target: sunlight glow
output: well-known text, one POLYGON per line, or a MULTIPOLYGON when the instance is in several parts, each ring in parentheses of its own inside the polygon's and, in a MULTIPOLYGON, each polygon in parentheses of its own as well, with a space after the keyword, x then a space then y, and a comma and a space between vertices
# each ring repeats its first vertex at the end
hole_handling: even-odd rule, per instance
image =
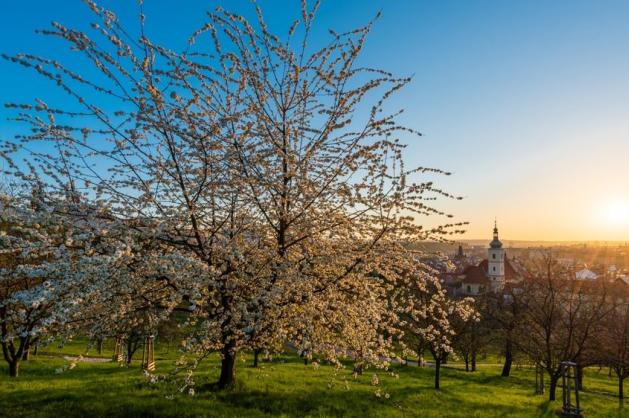
POLYGON ((629 202, 624 199, 618 199, 607 202, 603 209, 602 214, 602 218, 605 223, 611 226, 621 226, 626 225, 629 221, 629 202))

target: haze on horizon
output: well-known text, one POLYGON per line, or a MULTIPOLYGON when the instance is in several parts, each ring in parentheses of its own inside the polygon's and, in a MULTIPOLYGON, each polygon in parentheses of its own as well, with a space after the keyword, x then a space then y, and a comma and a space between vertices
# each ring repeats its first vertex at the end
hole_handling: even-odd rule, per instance
MULTIPOLYGON (((476 1, 395 1, 323 0, 318 18, 325 26, 343 32, 368 22, 380 9, 383 13, 373 30, 363 55, 364 64, 385 68, 397 74, 415 76, 410 86, 395 98, 395 105, 407 109, 402 121, 425 134, 422 141, 413 142, 407 150, 408 163, 440 168, 453 173, 449 178, 436 178, 437 184, 450 193, 466 197, 461 201, 441 201, 439 207, 470 223, 462 239, 488 239, 495 217, 505 240, 575 240, 629 241, 629 24, 629 1, 476 1)), ((88 13, 80 1, 51 2, 41 0, 26 2, 7 2, 0 17, 0 52, 61 52, 32 32, 54 20, 81 28, 88 13)), ((146 0, 145 5, 149 35, 181 49, 185 44, 172 44, 172 40, 186 41, 189 28, 201 25, 205 10, 228 2, 183 0, 177 3, 177 13, 170 13, 173 3, 162 0, 146 0)), ((57 105, 67 100, 49 84, 2 60, 0 86, 4 101, 27 102, 35 97, 50 98, 57 105)), ((259 0, 273 30, 283 35, 299 12, 299 2, 287 3, 281 0, 259 0)), ((121 18, 134 23, 135 12, 111 0, 100 3, 120 11, 121 18)), ((4 122, 9 112, 1 108, 0 139, 15 135, 17 128, 4 122)), ((249 0, 229 1, 230 9, 252 12, 249 0)), ((315 39, 324 43, 329 35, 323 29, 315 39)))

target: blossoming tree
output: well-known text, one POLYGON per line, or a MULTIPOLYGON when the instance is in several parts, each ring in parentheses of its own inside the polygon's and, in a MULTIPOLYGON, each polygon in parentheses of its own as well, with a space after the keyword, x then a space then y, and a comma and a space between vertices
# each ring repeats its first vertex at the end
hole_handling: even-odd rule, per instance
POLYGON ((58 213, 78 209, 74 204, 39 198, 27 199, 16 196, 1 195, 0 204, 0 339, 4 358, 9 366, 9 374, 13 377, 18 376, 20 360, 33 344, 67 333, 90 307, 90 282, 97 281, 104 271, 104 267, 114 258, 115 254, 99 255, 96 251, 99 244, 95 241, 92 228, 87 224, 77 227, 58 213))
POLYGON ((480 318, 474 307, 474 302, 472 298, 456 299, 450 297, 434 274, 424 269, 411 274, 406 274, 406 285, 397 292, 401 301, 399 306, 401 321, 401 327, 404 332, 404 341, 413 345, 406 344, 405 350, 413 352, 419 357, 423 354, 420 350, 416 350, 416 347, 428 349, 435 361, 435 389, 440 389, 440 368, 450 355, 454 355, 454 348, 466 325, 471 321, 476 321, 480 318))
POLYGON ((332 33, 328 44, 316 49, 308 45, 318 3, 310 7, 303 1, 301 15, 282 39, 270 32, 258 7, 255 23, 220 8, 208 14, 208 23, 193 33, 184 52, 177 52, 152 42, 145 34, 143 13, 137 39, 124 29, 113 12, 87 1, 97 20, 89 34, 56 23, 42 34, 62 38, 99 72, 100 77, 87 80, 79 71, 58 61, 26 54, 5 57, 51 80, 76 100, 73 108, 44 103, 12 105, 34 132, 21 138, 25 143, 47 143, 50 153, 31 151, 25 164, 14 161, 21 144, 8 143, 2 151, 13 175, 29 178, 23 167, 45 174, 51 188, 81 190, 85 197, 107 206, 109 217, 144 239, 165 245, 185 259, 178 294, 188 303, 194 330, 184 345, 201 356, 218 349, 223 360, 218 385, 219 389, 234 384, 236 357, 239 350, 268 348, 283 340, 299 347, 307 338, 310 348, 335 362, 339 355, 356 356, 374 363, 388 357, 396 319, 391 313, 392 292, 401 276, 381 273, 400 271, 412 256, 405 245, 453 231, 455 224, 427 229, 421 226, 421 217, 441 213, 429 204, 438 196, 451 197, 421 175, 448 174, 432 168, 406 168, 402 136, 413 137, 419 134, 397 122, 400 111, 389 111, 388 100, 411 80, 357 63, 372 24, 346 33, 332 33))

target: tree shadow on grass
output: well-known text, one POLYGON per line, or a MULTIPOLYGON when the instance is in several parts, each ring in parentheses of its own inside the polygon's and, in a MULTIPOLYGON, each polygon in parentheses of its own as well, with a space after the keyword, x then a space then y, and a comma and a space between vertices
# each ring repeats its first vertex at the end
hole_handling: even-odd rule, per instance
MULTIPOLYGON (((484 371, 471 372, 467 372, 463 370, 452 368, 443 368, 441 372, 441 381, 443 385, 452 384, 460 386, 469 385, 485 385, 489 386, 502 387, 506 385, 524 387, 530 386, 533 391, 533 382, 530 377, 526 377, 522 375, 512 375, 508 377, 503 377, 498 373, 492 373, 484 371)), ((424 378, 428 376, 434 378, 435 369, 414 367, 414 368, 397 366, 394 371, 406 377, 420 376, 424 378)))
MULTIPOLYGON (((62 376, 55 371, 68 366, 71 362, 40 363, 42 362, 34 363, 23 362, 20 366, 20 375, 15 381, 25 380, 34 382, 41 381, 50 382, 51 377, 62 376)), ((78 362, 73 370, 65 372, 76 378, 88 379, 95 378, 99 379, 133 370, 140 374, 140 367, 125 368, 120 367, 115 364, 103 364, 96 365, 78 362)), ((0 382, 5 381, 13 381, 8 376, 8 366, 0 367, 0 382)))
MULTIPOLYGON (((381 374, 381 386, 371 386, 371 370, 354 381, 350 369, 336 374, 332 389, 326 387, 332 376, 332 369, 314 370, 295 357, 281 357, 273 362, 262 363, 263 369, 258 371, 240 366, 239 384, 235 390, 214 393, 202 392, 193 397, 178 395, 172 400, 165 398, 171 394, 166 390, 146 384, 138 368, 122 369, 112 364, 80 364, 73 370, 54 376, 54 369, 63 363, 56 361, 33 364, 27 375, 17 380, 18 384, 0 392, 0 416, 98 416, 121 417, 210 416, 362 416, 483 417, 510 416, 537 417, 553 417, 561 402, 548 403, 545 398, 532 396, 532 380, 522 373, 506 379, 489 372, 468 373, 456 370, 445 370, 442 377, 442 389, 437 391, 432 388, 434 369, 408 368, 393 368, 401 375, 400 379, 389 377, 377 369, 372 372, 381 374), (343 379, 350 380, 351 390, 346 390, 342 383, 343 379), (531 386, 531 396, 527 395, 526 388, 531 386), (390 399, 384 399, 384 393, 390 393, 390 399), (374 395, 379 389, 382 397, 374 395)), ((218 372, 213 362, 198 378, 198 384, 203 378, 213 382, 218 372)), ((1 387, 9 378, 0 378, 1 387)), ((593 411, 593 404, 585 406, 593 411)))
MULTIPOLYGON (((34 383, 36 389, 27 384, 16 390, 5 391, 0 398, 0 416, 18 417, 22 416, 61 417, 98 417, 102 416, 119 417, 182 416, 176 409, 177 402, 165 400, 165 392, 141 383, 138 379, 134 385, 132 376, 111 376, 112 378, 98 374, 99 380, 89 380, 93 373, 84 373, 73 376, 61 377, 56 381, 48 379, 43 382, 36 378, 30 379, 27 383, 34 383)), ((99 372, 109 372, 109 370, 102 370, 99 372)), ((113 368, 112 373, 117 371, 113 368)))
POLYGON ((531 405, 504 405, 488 404, 487 401, 469 399, 463 396, 459 396, 448 390, 421 389, 408 387, 392 390, 390 399, 378 398, 372 393, 347 391, 347 392, 321 390, 304 392, 282 393, 259 391, 237 391, 220 394, 217 399, 236 408, 254 411, 261 411, 266 414, 296 416, 388 416, 392 415, 436 417, 505 416, 514 415, 531 416, 531 405), (407 401, 418 395, 427 400, 414 404, 407 401))

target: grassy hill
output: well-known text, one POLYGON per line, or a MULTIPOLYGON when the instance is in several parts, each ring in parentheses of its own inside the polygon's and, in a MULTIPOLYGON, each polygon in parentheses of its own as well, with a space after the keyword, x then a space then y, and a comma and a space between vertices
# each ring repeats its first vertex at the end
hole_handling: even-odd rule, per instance
MULTIPOLYGON (((141 417, 242 416, 345 416, 498 417, 553 417, 561 405, 560 401, 549 403, 545 396, 533 395, 534 376, 528 368, 519 369, 509 378, 499 378, 499 366, 490 364, 481 364, 477 373, 465 373, 460 364, 452 363, 443 371, 442 390, 433 390, 433 369, 395 366, 392 373, 371 370, 354 380, 350 368, 335 372, 334 367, 323 365, 319 368, 304 365, 299 358, 288 354, 254 369, 249 356, 244 356, 237 370, 238 384, 234 390, 218 393, 201 390, 199 386, 214 381, 219 373, 217 358, 211 358, 201 366, 196 378, 197 390, 194 396, 174 392, 174 388, 150 386, 141 372, 137 360, 129 369, 109 362, 99 363, 80 362, 72 369, 56 375, 55 370, 69 363, 62 356, 84 354, 85 343, 77 342, 60 349, 51 347, 42 350, 28 362, 23 363, 20 378, 9 380, 4 363, 0 369, 0 416, 20 417, 77 416, 141 417), (373 373, 378 375, 379 385, 372 385, 373 373)), ((629 411, 621 409, 615 396, 616 382, 608 377, 605 370, 587 369, 585 381, 586 391, 582 395, 582 405, 587 417, 610 417, 629 416, 629 411)), ((176 352, 159 346, 157 358, 158 374, 172 371, 176 352)))

